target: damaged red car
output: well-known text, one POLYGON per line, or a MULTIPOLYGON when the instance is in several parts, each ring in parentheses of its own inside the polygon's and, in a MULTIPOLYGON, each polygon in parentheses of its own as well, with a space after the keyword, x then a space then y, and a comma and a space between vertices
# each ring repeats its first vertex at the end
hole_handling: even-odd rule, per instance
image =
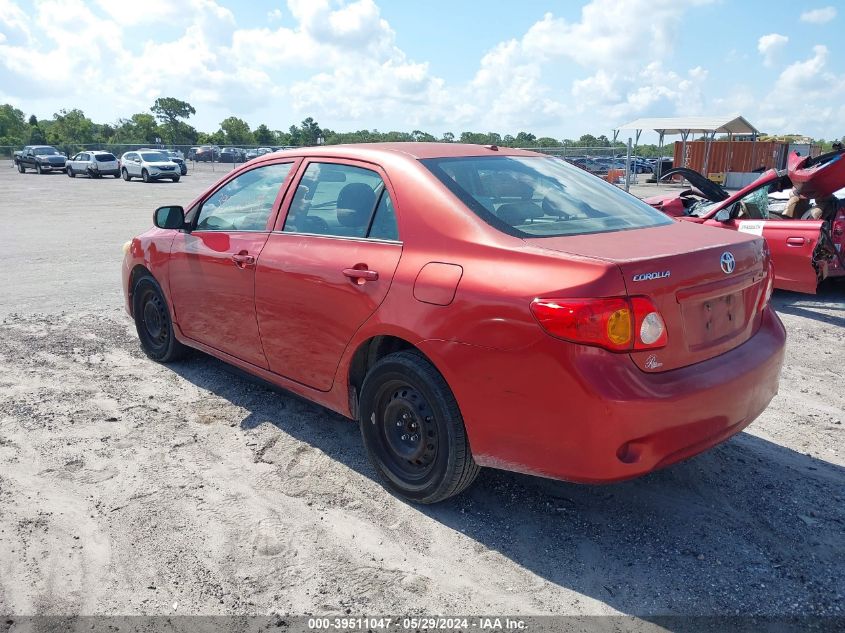
POLYGON ((775 271, 775 287, 784 290, 815 294, 820 283, 829 278, 845 277, 845 206, 834 194, 845 186, 845 159, 842 152, 836 151, 814 158, 793 154, 789 157, 786 171, 767 170, 753 183, 732 194, 694 170, 678 168, 665 172, 663 179, 680 176, 693 186, 681 193, 646 198, 645 202, 679 220, 720 227, 765 238, 770 249, 775 271))
POLYGON ((619 189, 559 159, 514 149, 455 144, 402 143, 305 148, 268 154, 234 170, 189 204, 156 209, 153 228, 127 243, 122 288, 144 352, 161 363, 177 360, 188 347, 196 348, 357 421, 375 471, 390 491, 421 504, 443 500, 466 489, 484 466, 579 482, 605 482, 635 477, 700 453, 741 431, 763 411, 777 391, 786 333, 769 303, 773 274, 765 241, 754 236, 676 222, 619 189))

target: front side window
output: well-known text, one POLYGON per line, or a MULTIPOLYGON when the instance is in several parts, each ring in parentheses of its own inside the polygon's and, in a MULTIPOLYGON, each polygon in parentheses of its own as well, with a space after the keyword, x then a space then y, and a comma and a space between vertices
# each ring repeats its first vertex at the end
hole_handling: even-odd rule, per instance
POLYGON ((242 174, 231 180, 204 201, 197 219, 196 230, 239 231, 261 231, 265 230, 279 190, 291 168, 292 162, 258 167, 242 174))
POLYGON ((376 171, 348 165, 315 162, 308 165, 292 200, 283 231, 342 237, 390 239, 398 240, 398 233, 393 205, 382 179, 376 171))
POLYGON ((672 224, 672 220, 660 212, 618 188, 560 159, 549 157, 494 156, 490 157, 464 157, 425 159, 420 161, 474 213, 498 230, 519 237, 550 237, 627 230, 672 224))

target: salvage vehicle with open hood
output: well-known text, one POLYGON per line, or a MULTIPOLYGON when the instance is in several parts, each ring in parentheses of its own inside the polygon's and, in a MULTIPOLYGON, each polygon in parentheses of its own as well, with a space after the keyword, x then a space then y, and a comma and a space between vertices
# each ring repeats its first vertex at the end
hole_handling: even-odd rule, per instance
POLYGON ((839 199, 832 197, 836 190, 845 187, 845 161, 840 152, 832 152, 813 159, 792 154, 789 159, 787 170, 767 170, 753 183, 732 194, 694 170, 683 168, 672 169, 663 175, 663 179, 681 176, 693 186, 679 193, 648 198, 645 202, 676 219, 726 228, 739 232, 762 236, 768 243, 774 265, 776 288, 813 294, 823 279, 845 276, 845 207, 839 199), (789 216, 787 200, 793 197, 799 201, 798 209, 802 211, 789 216))

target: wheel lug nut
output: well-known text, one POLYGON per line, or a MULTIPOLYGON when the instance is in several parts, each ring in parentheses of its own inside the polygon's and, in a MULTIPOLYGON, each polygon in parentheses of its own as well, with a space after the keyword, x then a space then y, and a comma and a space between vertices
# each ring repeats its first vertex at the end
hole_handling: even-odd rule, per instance
POLYGON ((402 426, 402 422, 401 420, 397 420, 396 425, 397 427, 401 427, 402 426))
POLYGON ((408 435, 407 434, 403 434, 401 437, 402 440, 405 441, 408 439, 408 435))
POLYGON ((417 434, 413 434, 410 439, 415 442, 419 440, 419 436, 417 434))

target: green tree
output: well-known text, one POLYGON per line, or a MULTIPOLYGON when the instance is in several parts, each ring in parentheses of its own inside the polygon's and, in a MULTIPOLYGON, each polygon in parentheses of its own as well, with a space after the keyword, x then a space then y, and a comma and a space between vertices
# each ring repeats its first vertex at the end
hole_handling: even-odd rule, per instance
POLYGON ((86 117, 80 109, 62 110, 54 115, 53 121, 47 132, 47 137, 52 144, 86 144, 94 142, 95 127, 93 121, 86 117))
POLYGON ((276 137, 272 130, 270 130, 268 126, 262 123, 255 129, 254 136, 256 144, 266 146, 274 145, 276 141, 276 137))
POLYGON ((9 104, 3 104, 0 108, 0 145, 17 145, 24 144, 28 131, 23 112, 9 104))
POLYGON ((549 137, 541 137, 536 140, 536 146, 546 148, 553 147, 560 147, 561 143, 556 139, 549 137))
POLYGON ((414 130, 411 134, 414 141, 419 142, 434 142, 437 140, 433 135, 423 131, 418 130, 414 130))
POLYGON ((515 143, 517 147, 529 147, 534 146, 537 137, 533 134, 522 131, 517 134, 515 138, 515 143))
POLYGON ((220 127, 225 136, 225 142, 230 145, 250 145, 254 144, 255 140, 248 124, 242 119, 233 116, 225 119, 220 123, 220 127))
POLYGON ((442 142, 452 143, 455 139, 455 137, 454 133, 450 132, 445 132, 442 137, 442 142))
POLYGON ((299 127, 291 126, 290 131, 292 144, 302 146, 312 146, 318 144, 320 138, 325 138, 321 129, 315 120, 311 117, 308 117, 302 121, 299 127))
POLYGON ((171 97, 163 97, 156 99, 154 104, 150 109, 161 123, 166 131, 171 143, 181 143, 187 140, 180 136, 180 132, 186 131, 185 128, 180 127, 181 119, 186 119, 196 113, 196 109, 187 102, 171 97))

